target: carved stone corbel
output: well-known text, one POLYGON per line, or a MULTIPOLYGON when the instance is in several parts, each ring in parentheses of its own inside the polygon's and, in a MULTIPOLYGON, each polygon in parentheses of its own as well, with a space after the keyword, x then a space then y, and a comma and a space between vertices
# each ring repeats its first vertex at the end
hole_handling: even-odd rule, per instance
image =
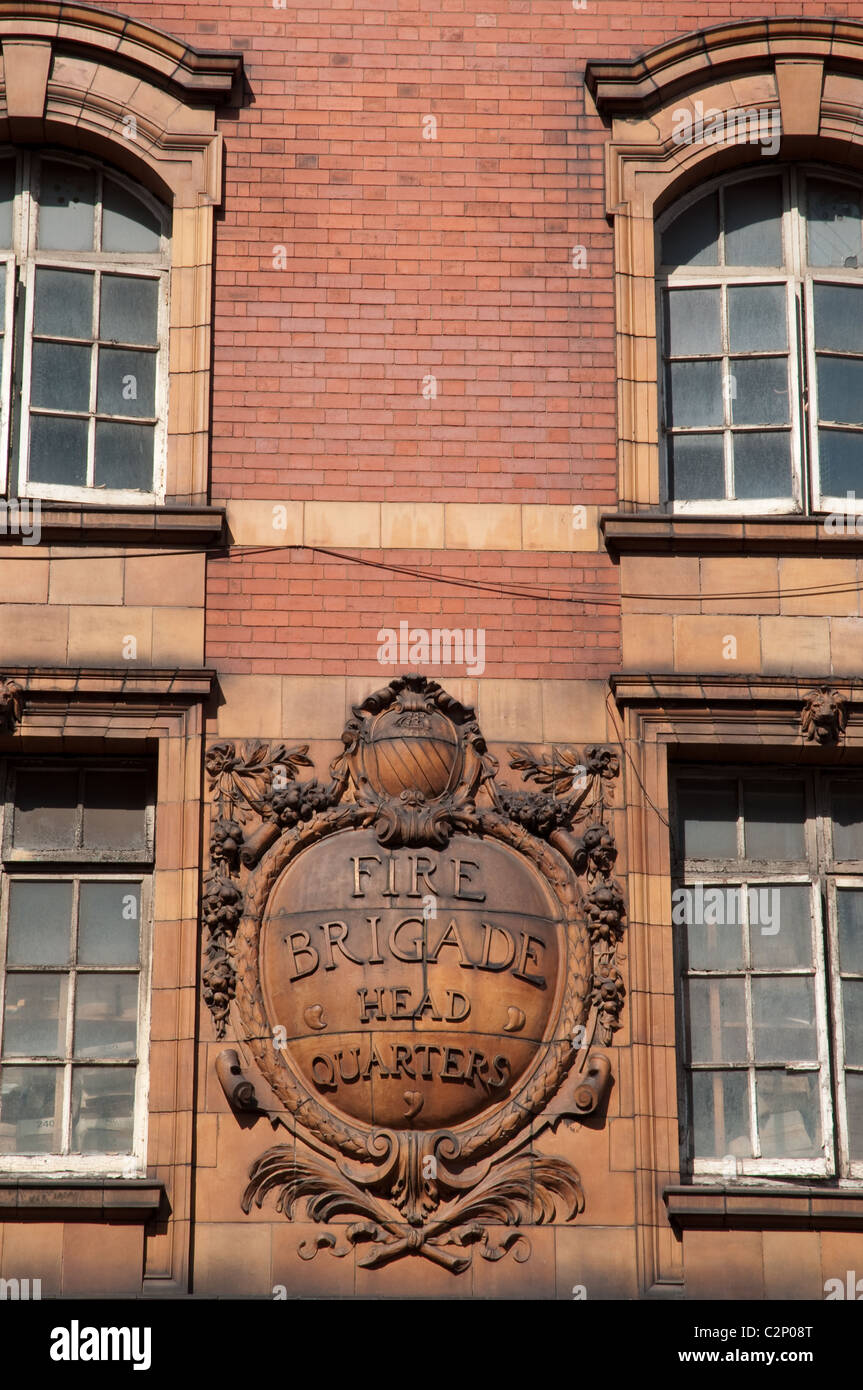
POLYGON ((822 684, 806 694, 801 715, 801 734, 804 741, 822 746, 838 743, 844 734, 847 722, 848 703, 838 690, 827 684, 822 684))

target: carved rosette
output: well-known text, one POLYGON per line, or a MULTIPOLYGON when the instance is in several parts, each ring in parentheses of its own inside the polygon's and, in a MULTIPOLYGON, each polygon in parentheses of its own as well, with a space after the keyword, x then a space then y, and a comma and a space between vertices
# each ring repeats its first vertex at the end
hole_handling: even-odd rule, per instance
POLYGON ((253 1166, 242 1205, 246 1211, 275 1191, 278 1209, 291 1218, 301 1201, 314 1222, 350 1214, 359 1219, 300 1248, 303 1259, 326 1248, 339 1257, 358 1247, 360 1263, 371 1268, 416 1253, 458 1273, 477 1249, 484 1259, 528 1258, 530 1246, 519 1232, 495 1244, 488 1228, 573 1218, 584 1204, 579 1176, 567 1162, 537 1155, 531 1146, 544 1127, 587 1114, 599 1103, 608 1075, 608 1060, 588 1052, 593 1041, 611 1042, 625 994, 616 958, 624 921, 623 895, 612 874, 617 851, 605 819, 620 765, 611 749, 556 747, 536 758, 527 747, 511 748, 511 765, 538 789, 524 792, 502 785, 473 711, 422 675, 400 677, 353 709, 327 783, 297 781, 297 769, 310 766, 307 747, 216 744, 206 754, 215 811, 204 911, 208 934, 204 992, 221 1037, 232 1008, 240 1037, 281 1107, 266 1113, 302 1141, 268 1149, 253 1166))

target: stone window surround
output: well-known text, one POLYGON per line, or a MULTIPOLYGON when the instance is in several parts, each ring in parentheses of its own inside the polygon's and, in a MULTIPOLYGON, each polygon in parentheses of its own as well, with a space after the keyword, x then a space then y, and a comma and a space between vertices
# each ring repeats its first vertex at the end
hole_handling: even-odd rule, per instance
POLYGON ((674 113, 701 101, 703 108, 780 110, 782 138, 778 159, 807 161, 863 170, 863 129, 858 120, 863 101, 863 22, 779 17, 720 25, 672 40, 629 62, 593 62, 585 69, 586 105, 610 126, 611 138, 606 148, 606 213, 614 221, 614 246, 618 400, 619 506, 622 513, 661 508, 655 258, 655 220, 685 192, 715 177, 755 161, 754 148, 746 144, 717 145, 674 143, 674 113))
POLYGON ((197 1000, 199 868, 203 710, 215 676, 210 670, 47 668, 8 668, 2 673, 24 688, 24 714, 16 733, 0 735, 0 754, 52 756, 65 752, 77 756, 143 753, 145 744, 156 754, 156 849, 154 891, 146 1177, 105 1179, 6 1175, 0 1183, 0 1215, 4 1221, 71 1217, 96 1223, 118 1219, 145 1223, 145 1291, 180 1294, 186 1291, 192 1212, 192 1161, 197 1000))
MULTIPOLYGON (((670 761, 727 761, 863 766, 863 711, 851 707, 843 746, 837 750, 811 748, 802 742, 800 719, 803 700, 816 681, 805 678, 747 675, 692 676, 635 674, 612 675, 610 683, 623 728, 626 775, 625 830, 630 972, 628 1000, 632 1033, 633 1110, 635 1115, 637 1251, 640 1288, 652 1296, 673 1296, 683 1285, 682 1229, 698 1225, 825 1228, 837 1222, 847 1229, 863 1224, 863 1189, 858 1179, 826 1180, 823 1188, 810 1179, 795 1184, 682 1182, 678 1137, 678 1065, 670 867, 671 855, 668 826, 670 761)), ((851 703, 851 682, 830 681, 851 703)))
POLYGON ((152 27, 116 13, 49 0, 27 5, 0 1, 0 143, 34 143, 81 150, 118 167, 161 199, 172 210, 172 261, 170 285, 167 504, 206 505, 208 498, 213 216, 222 199, 222 137, 216 128, 216 106, 236 99, 243 63, 239 53, 198 50, 152 27))

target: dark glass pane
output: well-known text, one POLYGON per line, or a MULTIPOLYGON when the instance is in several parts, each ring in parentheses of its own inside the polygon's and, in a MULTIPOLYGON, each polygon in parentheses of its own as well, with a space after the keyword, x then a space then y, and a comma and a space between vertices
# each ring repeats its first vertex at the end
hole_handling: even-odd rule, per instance
POLYGON ((818 432, 821 491, 824 496, 845 498, 848 492, 863 496, 863 432, 855 430, 833 430, 821 427, 818 432))
POLYGON ((785 286, 770 285, 766 286, 730 286, 728 292, 729 345, 731 353, 783 350, 787 348, 787 316, 785 286))
POLYGON ((0 1072, 0 1154, 29 1154, 59 1152, 61 1137, 59 1122, 55 1126, 57 1103, 62 1087, 62 1074, 59 1068, 47 1066, 26 1067, 22 1066, 4 1066, 0 1072))
POLYGON ((691 969, 734 969, 743 965, 741 890, 740 885, 707 885, 696 883, 674 890, 672 919, 675 925, 686 924, 688 964, 691 969))
POLYGON ((157 340, 159 282, 155 279, 104 274, 101 283, 100 338, 113 342, 156 346, 157 340))
POLYGON ((97 420, 95 455, 95 485, 99 487, 128 489, 148 492, 153 490, 153 478, 155 427, 150 425, 119 424, 97 420))
POLYGON ((87 771, 85 781, 83 831, 85 848, 110 848, 143 851, 146 847, 146 819, 145 815, 147 780, 144 771, 120 769, 116 771, 87 771))
POLYGON ((13 160, 0 161, 0 249, 11 249, 12 243, 12 219, 15 182, 15 164, 13 160))
POLYGON ((757 432, 733 435, 734 476, 735 496, 740 499, 777 498, 790 498, 792 494, 790 448, 790 432, 757 432))
POLYGON ((699 1158, 722 1158, 730 1154, 740 1158, 752 1154, 750 1131, 748 1080, 745 1072, 698 1071, 692 1074, 694 1157, 699 1158))
POLYGON ((72 1150, 76 1152, 124 1153, 129 1151, 132 1145, 135 1068, 105 1067, 75 1067, 73 1074, 72 1097, 72 1150))
POLYGON ((55 882, 15 880, 10 885, 9 916, 7 959, 10 965, 58 965, 70 962, 73 886, 71 882, 55 882))
POLYGON ((815 344, 817 349, 831 349, 837 351, 863 352, 863 287, 847 285, 814 284, 815 344))
POLYGON ((782 186, 779 177, 762 180, 749 180, 725 188, 725 264, 729 266, 749 266, 780 267, 783 262, 781 226, 782 206, 782 186))
POLYGON ((817 360, 818 400, 818 413, 819 421, 854 424, 863 424, 863 359, 819 356, 817 360))
POLYGON ((16 775, 15 805, 13 827, 13 843, 15 848, 32 849, 67 849, 76 847, 75 831, 77 814, 78 784, 77 773, 51 769, 20 769, 16 775))
POLYGON ((31 404, 36 407, 67 411, 87 412, 89 408, 91 350, 89 346, 76 346, 69 344, 34 342, 32 356, 31 404))
POLYGON ((136 1055, 138 974, 100 972, 92 974, 79 974, 77 980, 74 1029, 74 1056, 83 1059, 132 1059, 136 1055))
POLYGON ((38 335, 79 339, 91 339, 93 324, 93 292, 94 278, 91 273, 40 268, 36 272, 36 284, 34 314, 34 332, 38 335))
POLYGON ((677 787, 679 817, 682 839, 681 851, 685 859, 737 859, 737 789, 736 782, 711 781, 680 781, 677 787))
POLYGON ((68 976, 64 973, 30 973, 8 972, 6 976, 2 1053, 3 1057, 52 1057, 65 1055, 66 1011, 68 976))
POLYGON ((677 501, 719 499, 726 497, 723 440, 722 435, 702 435, 678 436, 668 438, 669 471, 671 495, 677 501))
POLYGON ((104 181, 103 201, 102 250, 107 251, 156 253, 160 246, 160 223, 139 199, 111 179, 107 177, 104 181))
POLYGON ((42 159, 41 164, 37 243, 41 250, 88 251, 93 249, 94 239, 95 175, 90 170, 42 159))
POLYGON ((839 942, 839 966, 841 971, 848 973, 863 973, 863 890, 837 888, 838 930, 839 942))
POLYGON ((863 1066, 863 981, 843 980, 842 988, 845 1049, 845 1061, 849 1066, 863 1066))
POLYGON ((44 416, 32 414, 30 418, 30 453, 29 476, 31 481, 66 486, 85 486, 87 479, 87 455, 89 424, 87 420, 65 417, 44 416))
POLYGON ((138 963, 140 923, 140 885, 132 882, 82 882, 80 886, 78 945, 78 962, 83 965, 132 965, 138 963))
POLYGON ((821 1153, 821 1131, 817 1073, 790 1075, 776 1071, 759 1071, 756 1075, 756 1092, 759 1135, 763 1157, 771 1159, 817 1158, 821 1153))
POLYGON ((746 858, 758 860, 775 858, 790 860, 803 858, 805 854, 804 825, 806 815, 805 790, 801 781, 744 781, 744 829, 746 858))
POLYGON ((719 360, 699 362, 671 362, 668 371, 669 387, 668 391, 669 425, 679 428, 721 426, 723 422, 722 381, 722 364, 719 360))
POLYGON ((852 1160, 863 1160, 863 1073, 846 1072, 845 1080, 846 1090, 846 1108, 849 1136, 850 1156, 852 1160))
POLYGON ((751 980, 755 1059, 760 1062, 792 1062, 813 1061, 817 1059, 813 981, 811 977, 788 976, 784 977, 756 977, 751 980))
POLYGON ((810 890, 807 885, 764 885, 750 884, 748 891, 750 946, 752 964, 757 968, 783 968, 804 967, 812 964, 812 932, 810 890))
POLYGON ((835 860, 844 861, 863 859, 863 782, 842 780, 831 783, 831 797, 833 844, 833 855, 835 860))
POLYGON ((689 983, 689 1017, 691 1060, 695 1062, 728 1062, 745 1061, 747 1056, 744 986, 743 979, 692 979, 689 983))
POLYGON ((863 242, 861 238, 861 209, 860 192, 849 186, 810 178, 807 182, 809 264, 815 266, 831 266, 858 268, 863 264, 863 242))
POLYGON ((689 265, 718 265, 718 232, 719 228, 718 195, 712 194, 695 203, 672 222, 662 236, 662 263, 666 266, 689 265))
POLYGON ((784 424, 789 421, 788 368, 786 358, 738 358, 730 363, 732 420, 735 425, 784 424))
POLYGON ((708 289, 691 289, 669 290, 668 295, 668 355, 674 357, 697 356, 721 353, 720 310, 720 292, 718 288, 708 289))
POLYGON ((99 368, 97 409, 100 414, 152 418, 155 414, 155 380, 156 358, 155 353, 100 347, 99 352, 99 368))

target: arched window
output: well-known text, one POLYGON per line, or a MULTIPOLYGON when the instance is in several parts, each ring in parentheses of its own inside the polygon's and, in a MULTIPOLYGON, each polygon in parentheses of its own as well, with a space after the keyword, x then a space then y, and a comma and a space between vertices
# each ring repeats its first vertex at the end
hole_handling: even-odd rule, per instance
POLYGON ((831 171, 798 167, 766 171, 763 167, 698 190, 669 211, 657 224, 658 316, 662 338, 662 443, 667 497, 676 510, 749 513, 863 510, 863 195, 860 184, 831 171))
POLYGON ((49 499, 119 502, 159 500, 164 496, 167 387, 166 341, 168 317, 169 213, 152 197, 115 170, 62 152, 9 152, 0 156, 0 301, 3 305, 1 454, 8 463, 7 493, 49 499))

